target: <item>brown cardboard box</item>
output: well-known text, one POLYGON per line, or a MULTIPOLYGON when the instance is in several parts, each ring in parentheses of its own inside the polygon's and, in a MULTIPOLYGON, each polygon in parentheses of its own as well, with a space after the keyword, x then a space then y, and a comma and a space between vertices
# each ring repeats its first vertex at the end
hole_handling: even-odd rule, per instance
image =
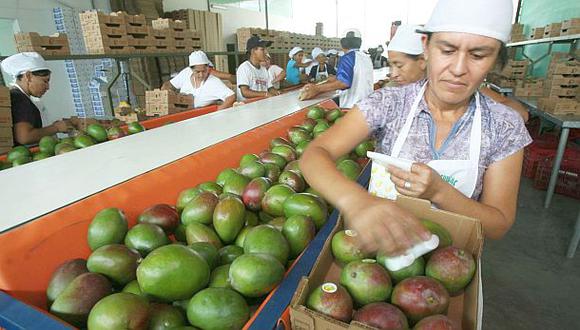
POLYGON ((546 25, 544 29, 544 38, 555 37, 560 36, 562 23, 552 23, 547 25, 546 25))
POLYGON ((12 127, 13 125, 12 121, 11 108, 9 107, 0 107, 0 127, 12 127))
POLYGON ((535 27, 537 28, 533 28, 530 37, 530 39, 543 39, 544 37, 544 31, 545 27, 535 27))
POLYGON ((569 35, 580 34, 580 18, 573 18, 575 19, 566 20, 562 22, 561 29, 561 35, 569 35))
POLYGON ((0 86, 0 107, 11 107, 10 93, 10 89, 6 87, 2 86, 0 86))
POLYGON ((13 128, 10 126, 0 126, 0 148, 6 148, 10 149, 13 145, 13 128))
MULTIPOLYGON (((464 329, 481 329, 483 299, 481 285, 481 256, 483 244, 483 230, 480 222, 475 219, 444 211, 431 208, 430 202, 407 197, 399 197, 397 201, 398 205, 410 211, 417 217, 434 221, 444 226, 451 234, 455 245, 473 254, 477 264, 475 276, 462 295, 451 298, 448 316, 464 329)), ((292 329, 311 330, 371 329, 355 321, 348 324, 333 319, 311 310, 304 305, 311 290, 328 281, 338 282, 341 268, 334 261, 331 249, 331 237, 337 232, 344 228, 340 219, 324 246, 309 276, 302 278, 291 302, 290 313, 292 329)))

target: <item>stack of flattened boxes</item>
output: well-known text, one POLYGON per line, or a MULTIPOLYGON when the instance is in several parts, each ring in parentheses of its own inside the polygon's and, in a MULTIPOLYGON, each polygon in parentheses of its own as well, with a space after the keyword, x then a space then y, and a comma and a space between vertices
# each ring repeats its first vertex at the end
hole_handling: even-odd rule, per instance
POLYGON ((508 62, 502 70, 500 74, 505 77, 513 79, 524 79, 527 73, 529 62, 528 60, 508 60, 508 62))
POLYGON ((193 108, 193 95, 177 94, 171 91, 156 89, 152 91, 146 91, 146 116, 162 116, 176 113, 193 108))
POLYGON ((117 13, 106 14, 98 11, 86 11, 80 14, 81 26, 86 47, 89 54, 122 54, 128 52, 128 42, 126 24, 126 15, 117 13))
POLYGON ((10 93, 7 87, 0 86, 0 154, 3 154, 7 152, 12 148, 13 144, 13 134, 11 108, 10 93))
POLYGON ((518 97, 542 97, 544 93, 544 79, 528 79, 524 80, 519 80, 516 82, 516 86, 514 90, 514 95, 518 97))
POLYGON ((35 32, 24 33, 20 32, 15 34, 16 45, 18 52, 36 52, 44 56, 56 56, 69 55, 71 54, 67 35, 63 33, 59 33, 49 36, 42 36, 35 32))

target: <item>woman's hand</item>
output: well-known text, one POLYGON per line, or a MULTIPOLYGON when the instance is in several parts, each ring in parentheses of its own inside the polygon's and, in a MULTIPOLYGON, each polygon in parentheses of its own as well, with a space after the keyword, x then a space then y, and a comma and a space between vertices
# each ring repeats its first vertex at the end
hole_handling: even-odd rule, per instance
POLYGON ((397 167, 389 166, 388 171, 390 172, 392 181, 395 185, 396 189, 402 194, 409 196, 430 200, 432 201, 437 194, 441 192, 441 188, 445 183, 439 174, 433 169, 427 165, 422 163, 414 163, 411 168, 411 172, 405 171, 397 167))
POLYGON ((304 86, 301 91, 300 96, 301 100, 306 100, 311 99, 315 97, 319 94, 319 92, 316 85, 314 84, 309 83, 304 86))
POLYGON ((394 202, 366 194, 363 198, 356 201, 352 206, 344 210, 345 220, 346 227, 357 232, 361 249, 372 252, 379 250, 383 251, 389 254, 398 254, 403 252, 420 241, 429 239, 431 235, 429 231, 423 227, 419 220, 409 212, 397 206, 394 202))

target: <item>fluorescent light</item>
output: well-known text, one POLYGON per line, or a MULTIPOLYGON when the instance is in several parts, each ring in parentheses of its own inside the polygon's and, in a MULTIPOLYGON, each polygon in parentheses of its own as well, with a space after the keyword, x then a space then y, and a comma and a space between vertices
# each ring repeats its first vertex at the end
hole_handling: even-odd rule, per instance
POLYGON ((225 6, 220 5, 216 4, 211 4, 210 7, 214 9, 228 10, 226 9, 229 9, 225 6))

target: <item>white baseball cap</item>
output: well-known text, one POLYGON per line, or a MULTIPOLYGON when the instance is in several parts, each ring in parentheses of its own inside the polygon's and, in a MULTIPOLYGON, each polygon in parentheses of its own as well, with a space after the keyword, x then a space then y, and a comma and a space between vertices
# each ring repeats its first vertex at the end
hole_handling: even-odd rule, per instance
POLYGON ((193 51, 189 56, 189 66, 202 65, 210 65, 211 63, 206 54, 202 51, 193 51))
POLYGON ((511 0, 439 0, 436 5, 427 24, 417 32, 460 32, 474 34, 488 37, 496 39, 505 43, 509 40, 510 36, 513 13, 513 4, 511 0))
POLYGON ((423 47, 421 39, 423 35, 415 31, 421 28, 420 26, 407 25, 403 25, 398 27, 396 32, 393 38, 390 42, 387 48, 388 51, 394 51, 407 54, 414 55, 418 55, 423 53, 423 47))
POLYGON ((312 53, 312 58, 315 59, 320 55, 322 55, 326 56, 326 54, 321 48, 317 47, 313 49, 311 55, 312 53))
POLYGON ((303 52, 303 49, 300 47, 296 46, 292 48, 289 52, 289 55, 291 59, 294 55, 295 55, 300 52, 303 52))
POLYGON ((329 49, 327 52, 328 55, 337 55, 338 53, 339 52, 335 49, 329 49))
POLYGON ((339 57, 345 56, 343 55, 345 54, 344 51, 339 51, 338 54, 339 57))
POLYGON ((43 70, 49 70, 47 63, 41 55, 35 52, 22 52, 10 56, 3 60, 0 64, 1 68, 8 74, 15 78, 15 77, 28 71, 33 72, 43 70))

